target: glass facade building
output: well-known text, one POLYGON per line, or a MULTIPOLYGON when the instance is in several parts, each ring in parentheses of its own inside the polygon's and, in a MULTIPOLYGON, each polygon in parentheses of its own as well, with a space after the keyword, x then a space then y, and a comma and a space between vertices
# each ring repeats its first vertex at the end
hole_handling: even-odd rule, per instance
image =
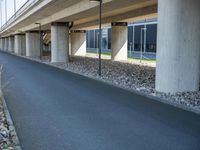
MULTIPOLYGON (((135 52, 141 52, 152 53, 156 53, 156 49, 157 33, 157 23, 156 21, 152 21, 150 22, 141 22, 129 24, 128 29, 128 51, 135 52)), ((95 30, 93 30, 87 31, 87 48, 89 51, 98 49, 98 44, 99 30, 97 29, 95 30)), ((111 47, 111 28, 104 28, 102 31, 102 47, 103 51, 110 51, 111 47)))

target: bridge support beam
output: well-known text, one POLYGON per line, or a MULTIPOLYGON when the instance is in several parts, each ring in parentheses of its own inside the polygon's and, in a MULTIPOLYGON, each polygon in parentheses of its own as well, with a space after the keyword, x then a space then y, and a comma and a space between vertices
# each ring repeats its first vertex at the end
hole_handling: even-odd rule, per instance
POLYGON ((165 0, 158 0, 158 45, 157 58, 156 81, 156 90, 161 92, 172 93, 188 91, 195 91, 199 90, 200 76, 200 29, 199 31, 200 23, 200 16, 199 18, 200 10, 200 0, 175 0, 171 1, 165 0))
POLYGON ((51 50, 52 54, 51 58, 51 62, 69 62, 69 23, 67 22, 53 22, 51 26, 51 50))
POLYGON ((127 23, 125 22, 113 22, 112 25, 112 39, 111 44, 112 42, 111 47, 111 59, 114 61, 126 61, 128 56, 127 55, 127 46, 128 34, 128 30, 127 23))
POLYGON ((70 35, 71 39, 71 55, 76 56, 85 56, 86 54, 86 31, 84 30, 72 30, 70 35))
POLYGON ((19 55, 25 55, 26 51, 26 43, 25 45, 26 41, 25 38, 25 34, 16 34, 15 37, 15 48, 14 52, 19 55))
POLYGON ((8 51, 8 37, 5 37, 5 40, 4 49, 7 53, 8 51))
POLYGON ((26 56, 31 57, 39 58, 40 56, 40 35, 38 31, 30 31, 26 33, 26 56))
POLYGON ((3 36, 2 41, 2 51, 5 51, 5 48, 4 50, 5 46, 5 38, 3 36))
POLYGON ((9 36, 8 39, 8 51, 11 53, 15 52, 14 51, 14 36, 9 36))
POLYGON ((0 38, 0 50, 3 50, 3 38, 0 38))

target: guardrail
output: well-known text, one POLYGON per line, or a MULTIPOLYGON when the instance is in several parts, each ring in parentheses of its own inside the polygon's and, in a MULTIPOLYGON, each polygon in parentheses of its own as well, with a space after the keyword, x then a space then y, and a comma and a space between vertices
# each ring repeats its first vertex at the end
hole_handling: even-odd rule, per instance
POLYGON ((27 1, 21 8, 20 6, 20 10, 19 8, 14 15, 1 27, 0 31, 2 32, 4 30, 12 23, 18 18, 25 12, 30 8, 36 3, 39 1, 42 1, 40 0, 27 0, 27 1))

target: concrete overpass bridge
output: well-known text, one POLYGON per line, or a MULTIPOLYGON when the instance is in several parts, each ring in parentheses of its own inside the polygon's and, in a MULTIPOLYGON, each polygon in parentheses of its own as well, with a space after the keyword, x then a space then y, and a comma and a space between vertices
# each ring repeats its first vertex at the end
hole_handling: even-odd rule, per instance
MULTIPOLYGON (((158 17, 158 36, 156 82, 156 90, 164 92, 170 92, 195 91, 199 90, 200 76, 200 32, 199 28, 200 24, 200 0, 122 0, 103 0, 103 11, 102 22, 103 26, 112 25, 112 60, 114 61, 127 60, 127 23, 139 20, 158 17)), ((69 45, 71 45, 71 55, 85 55, 86 51, 86 30, 98 27, 98 3, 92 3, 88 0, 29 0, 2 28, 0 35, 1 35, 0 48, 3 50, 32 57, 40 57, 40 34, 38 30, 38 23, 41 24, 42 30, 46 30, 51 32, 51 62, 69 62, 69 45)))

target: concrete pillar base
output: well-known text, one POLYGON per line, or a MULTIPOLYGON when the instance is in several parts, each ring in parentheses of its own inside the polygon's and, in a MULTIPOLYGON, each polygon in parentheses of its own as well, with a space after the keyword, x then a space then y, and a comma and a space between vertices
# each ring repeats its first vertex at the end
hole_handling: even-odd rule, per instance
POLYGON ((126 61, 128 57, 127 54, 128 53, 127 48, 128 31, 127 23, 125 22, 113 22, 112 25, 112 41, 111 48, 112 52, 111 55, 111 59, 114 61, 126 61))
POLYGON ((14 51, 14 36, 10 36, 8 39, 8 51, 11 53, 15 52, 14 51))
POLYGON ((4 50, 7 52, 8 52, 8 37, 5 38, 4 50))
POLYGON ((86 31, 84 30, 72 30, 70 35, 71 39, 71 55, 74 56, 86 56, 86 31))
POLYGON ((0 50, 3 50, 3 38, 0 38, 0 50))
POLYGON ((195 91, 199 90, 200 76, 200 29, 199 31, 200 23, 200 16, 199 18, 200 10, 200 0, 171 0, 173 1, 165 0, 158 0, 158 44, 157 57, 156 80, 156 90, 161 92, 172 93, 188 91, 195 91))
POLYGON ((31 57, 39 58, 40 56, 40 35, 38 31, 30 31, 26 33, 26 56, 31 57))
POLYGON ((69 23, 67 22, 53 22, 51 26, 51 50, 52 54, 51 58, 51 62, 69 62, 69 23))
POLYGON ((19 55, 25 55, 26 53, 26 45, 25 34, 16 34, 15 37, 15 51, 14 52, 19 55))

